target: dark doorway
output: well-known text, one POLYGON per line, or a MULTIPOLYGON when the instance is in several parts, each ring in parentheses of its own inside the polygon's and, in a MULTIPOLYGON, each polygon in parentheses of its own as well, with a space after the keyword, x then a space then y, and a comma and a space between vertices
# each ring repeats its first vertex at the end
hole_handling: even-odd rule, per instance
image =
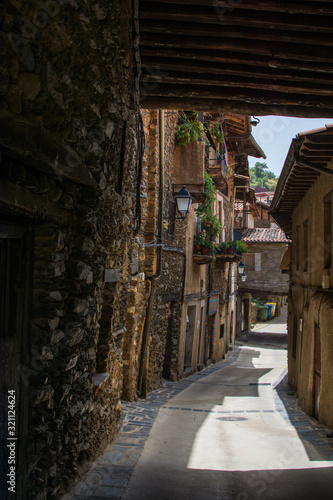
POLYGON ((216 334, 216 317, 217 317, 216 313, 209 315, 207 319, 207 331, 206 352, 206 362, 208 359, 212 359, 213 354, 214 342, 216 334))
POLYGON ((193 346, 195 326, 196 312, 196 306, 188 306, 187 310, 186 327, 185 349, 184 356, 184 364, 185 368, 192 367, 192 360, 193 346))
POLYGON ((315 323, 314 342, 314 415, 317 420, 319 420, 320 393, 321 383, 321 345, 320 330, 319 326, 315 323))
POLYGON ((13 493, 7 489, 15 484, 16 498, 26 498, 25 491, 26 461, 26 440, 28 424, 28 405, 27 354, 29 347, 29 321, 28 317, 31 283, 32 262, 31 264, 32 245, 31 226, 25 227, 12 223, 0 222, 0 326, 0 369, 1 373, 0 390, 1 399, 0 408, 0 414, 1 434, 0 438, 1 470, 1 484, 0 495, 2 499, 13 498, 13 493), (8 479, 12 479, 12 483, 7 483, 8 479), (12 475, 8 476, 10 471, 12 475))
POLYGON ((250 303, 249 299, 246 299, 242 301, 242 331, 250 329, 249 328, 249 311, 250 303))
POLYGON ((202 333, 204 317, 204 306, 201 306, 200 313, 200 320, 198 336, 198 345, 197 358, 197 362, 199 365, 201 361, 201 357, 202 339, 202 333))
POLYGON ((233 342, 233 337, 234 321, 234 311, 231 311, 230 322, 230 329, 229 344, 231 345, 233 342))

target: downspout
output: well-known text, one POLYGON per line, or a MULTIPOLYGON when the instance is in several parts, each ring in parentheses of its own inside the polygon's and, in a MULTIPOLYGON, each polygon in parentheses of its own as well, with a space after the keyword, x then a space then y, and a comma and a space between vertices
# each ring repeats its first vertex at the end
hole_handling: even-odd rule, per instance
POLYGON ((234 186, 233 193, 233 197, 232 214, 232 222, 230 232, 230 239, 233 240, 233 236, 234 222, 235 202, 236 190, 236 186, 234 186))
POLYGON ((157 248, 157 269, 155 274, 149 278, 151 285, 150 293, 147 306, 143 333, 138 380, 138 388, 137 393, 141 398, 145 398, 147 394, 147 378, 148 366, 146 368, 148 351, 148 342, 150 331, 154 300, 156 291, 157 279, 160 277, 162 268, 162 251, 163 223, 164 197, 164 110, 159 110, 159 196, 158 223, 158 244, 160 244, 157 248))

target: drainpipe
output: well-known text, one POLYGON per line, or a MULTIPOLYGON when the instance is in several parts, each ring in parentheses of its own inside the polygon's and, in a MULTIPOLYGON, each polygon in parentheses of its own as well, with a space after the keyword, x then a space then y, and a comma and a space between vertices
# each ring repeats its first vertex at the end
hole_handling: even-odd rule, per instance
POLYGON ((147 356, 148 352, 148 342, 151 324, 154 300, 156 291, 157 279, 161 276, 162 262, 162 249, 163 225, 164 195, 164 110, 159 110, 159 198, 158 221, 158 240, 159 246, 157 246, 157 270, 155 274, 148 278, 151 284, 151 288, 147 306, 143 333, 138 380, 138 388, 137 393, 141 398, 145 398, 147 394, 147 376, 148 368, 147 364, 148 360, 147 356))
POLYGON ((230 233, 230 240, 233 240, 233 236, 234 222, 235 202, 236 190, 236 186, 234 186, 233 192, 233 196, 232 213, 232 221, 230 233))

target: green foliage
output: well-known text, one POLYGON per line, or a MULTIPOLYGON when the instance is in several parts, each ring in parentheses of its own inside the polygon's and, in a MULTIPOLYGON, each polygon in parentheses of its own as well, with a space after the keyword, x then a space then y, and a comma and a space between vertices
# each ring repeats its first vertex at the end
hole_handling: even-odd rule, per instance
POLYGON ((210 248, 210 249, 214 248, 214 245, 211 240, 209 232, 208 232, 204 230, 201 233, 194 236, 194 243, 199 245, 202 247, 210 248))
POLYGON ((254 167, 250 168, 249 172, 250 174, 250 182, 253 187, 258 187, 265 188, 270 191, 274 191, 278 181, 278 179, 272 171, 268 170, 268 165, 264 162, 256 162, 254 167))
POLYGON ((210 224, 209 232, 208 230, 206 231, 210 233, 211 240, 215 240, 222 230, 222 226, 219 220, 213 211, 213 205, 215 201, 215 187, 212 179, 205 170, 205 190, 202 196, 202 203, 196 210, 197 215, 199 216, 202 227, 206 225, 206 224, 210 224))
POLYGON ((220 124, 216 122, 210 130, 211 135, 213 139, 220 143, 223 143, 224 139, 224 135, 222 131, 221 132, 220 124))
POLYGON ((188 112, 182 111, 181 114, 182 117, 187 123, 182 122, 176 126, 175 140, 175 144, 179 146, 185 146, 191 142, 195 142, 199 140, 205 140, 204 127, 202 123, 198 121, 198 112, 188 112))
POLYGON ((249 252, 247 245, 241 240, 236 240, 234 243, 234 247, 237 252, 244 254, 249 252))

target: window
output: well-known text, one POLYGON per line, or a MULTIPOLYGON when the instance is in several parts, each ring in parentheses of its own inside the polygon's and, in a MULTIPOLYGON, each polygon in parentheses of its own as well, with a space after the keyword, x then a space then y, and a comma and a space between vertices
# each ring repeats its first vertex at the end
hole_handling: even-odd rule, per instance
POLYGON ((242 260, 245 266, 245 273, 250 272, 255 270, 255 254, 243 254, 242 256, 242 260))
POLYGON ((224 337, 225 324, 224 323, 220 325, 220 339, 223 339, 224 337))
POLYGON ((332 245, 332 217, 331 212, 332 208, 331 199, 331 193, 326 197, 324 199, 324 269, 331 269, 332 245))
POLYGON ((303 252, 304 250, 303 257, 303 271, 306 272, 308 271, 308 220, 305 220, 303 224, 303 252))
POLYGON ((256 253, 254 254, 255 260, 255 271, 261 271, 261 253, 256 253))

